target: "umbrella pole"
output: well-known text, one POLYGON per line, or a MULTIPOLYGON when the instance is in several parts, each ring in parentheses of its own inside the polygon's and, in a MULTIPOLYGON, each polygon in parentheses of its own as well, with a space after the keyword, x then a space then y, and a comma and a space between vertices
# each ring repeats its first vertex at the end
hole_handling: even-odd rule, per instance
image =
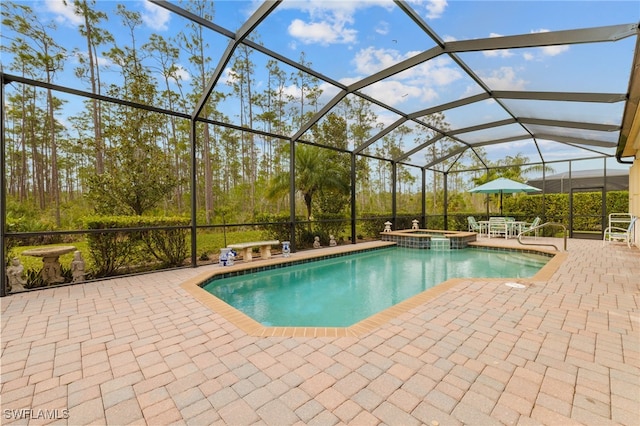
POLYGON ((503 192, 501 189, 500 194, 500 216, 503 216, 503 192))

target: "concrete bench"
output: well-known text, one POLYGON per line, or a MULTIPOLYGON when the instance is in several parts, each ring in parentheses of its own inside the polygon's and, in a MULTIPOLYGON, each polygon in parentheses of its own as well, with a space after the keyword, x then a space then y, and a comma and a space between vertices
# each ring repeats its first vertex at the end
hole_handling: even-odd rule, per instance
POLYGON ((277 240, 271 240, 269 241, 261 241, 251 242, 232 244, 228 245, 228 247, 236 250, 240 250, 245 261, 252 261, 252 249, 255 247, 259 247, 260 253, 262 259, 271 259, 271 245, 278 245, 280 242, 277 240))

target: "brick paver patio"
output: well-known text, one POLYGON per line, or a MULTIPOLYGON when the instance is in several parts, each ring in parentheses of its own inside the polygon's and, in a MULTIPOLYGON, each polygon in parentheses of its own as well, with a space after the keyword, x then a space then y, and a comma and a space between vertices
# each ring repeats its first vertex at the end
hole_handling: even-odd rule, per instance
POLYGON ((600 241, 570 240, 567 260, 549 280, 533 282, 523 289, 504 286, 505 280, 463 280, 443 293, 360 337, 253 337, 246 334, 187 293, 179 284, 201 273, 203 268, 177 270, 13 295, 2 299, 1 370, 2 424, 149 424, 238 424, 463 425, 537 424, 638 425, 640 410, 640 250, 616 243, 602 248, 600 241))

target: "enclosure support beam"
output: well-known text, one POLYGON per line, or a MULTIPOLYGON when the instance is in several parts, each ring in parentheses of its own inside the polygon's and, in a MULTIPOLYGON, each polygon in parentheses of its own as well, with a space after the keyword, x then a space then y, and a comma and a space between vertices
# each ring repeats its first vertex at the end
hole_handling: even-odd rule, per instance
POLYGON ((546 187, 546 165, 543 161, 542 174, 542 180, 543 178, 542 187, 542 210, 539 215, 543 218, 542 222, 544 223, 547 222, 546 215, 546 192, 547 194, 546 187))
POLYGON ((602 196, 601 201, 601 227, 602 233, 601 237, 604 237, 604 231, 608 225, 607 215, 606 196, 608 190, 607 185, 607 159, 603 157, 603 172, 604 170, 603 179, 603 189, 601 195, 602 196))
POLYGON ((568 196, 568 200, 569 208, 568 206, 569 222, 569 238, 573 238, 573 195, 572 190, 573 192, 572 177, 572 163, 573 162, 569 161, 569 181, 568 183, 569 187, 567 191, 568 196))
POLYGON ((426 173, 426 169, 422 167, 421 172, 421 176, 422 180, 421 187, 421 227, 426 229, 426 173))
POLYGON ((279 3, 279 1, 268 1, 261 4, 236 33, 233 39, 228 43, 227 47, 220 60, 213 74, 209 80, 202 94, 197 103, 192 115, 194 119, 198 117, 204 108, 212 91, 223 74, 227 64, 231 59, 237 47, 270 13, 279 3))
POLYGON ((397 230, 397 192, 396 188, 397 174, 397 162, 391 162, 392 186, 392 218, 393 225, 395 230, 397 230))
POLYGON ((295 181, 296 176, 295 173, 295 155, 296 151, 295 148, 296 144, 294 140, 290 138, 289 142, 290 146, 290 160, 289 168, 290 179, 289 198, 290 208, 289 206, 290 214, 290 232, 291 252, 297 252, 296 245, 295 233, 296 225, 296 217, 295 213, 296 209, 295 200, 295 192, 296 188, 295 181))
POLYGON ((191 262, 193 268, 197 267, 197 175, 196 168, 197 164, 196 143, 196 123, 195 119, 190 119, 190 152, 191 180, 191 194, 190 198, 191 208, 191 262))
POLYGON ((350 172, 351 188, 351 198, 350 202, 351 206, 351 238, 352 244, 355 244, 357 236, 356 225, 357 212, 356 209, 356 155, 353 153, 351 153, 351 168, 350 172))
POLYGON ((443 175, 443 184, 444 198, 443 207, 444 225, 444 229, 448 231, 448 176, 449 172, 444 172, 443 175))
POLYGON ((0 267, 0 297, 6 296, 6 265, 5 261, 7 254, 5 252, 5 244, 6 232, 5 227, 7 215, 6 214, 6 201, 5 148, 5 136, 4 121, 5 113, 4 109, 5 103, 5 94, 4 90, 5 84, 3 73, 0 77, 0 259, 2 259, 2 264, 0 267))

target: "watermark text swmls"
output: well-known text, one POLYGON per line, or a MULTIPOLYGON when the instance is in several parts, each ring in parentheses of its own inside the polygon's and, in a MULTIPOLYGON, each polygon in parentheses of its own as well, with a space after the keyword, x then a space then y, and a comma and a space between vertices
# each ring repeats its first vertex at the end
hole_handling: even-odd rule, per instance
POLYGON ((69 409, 42 409, 22 408, 20 409, 3 409, 3 415, 4 419, 45 419, 52 420, 69 419, 69 409))

